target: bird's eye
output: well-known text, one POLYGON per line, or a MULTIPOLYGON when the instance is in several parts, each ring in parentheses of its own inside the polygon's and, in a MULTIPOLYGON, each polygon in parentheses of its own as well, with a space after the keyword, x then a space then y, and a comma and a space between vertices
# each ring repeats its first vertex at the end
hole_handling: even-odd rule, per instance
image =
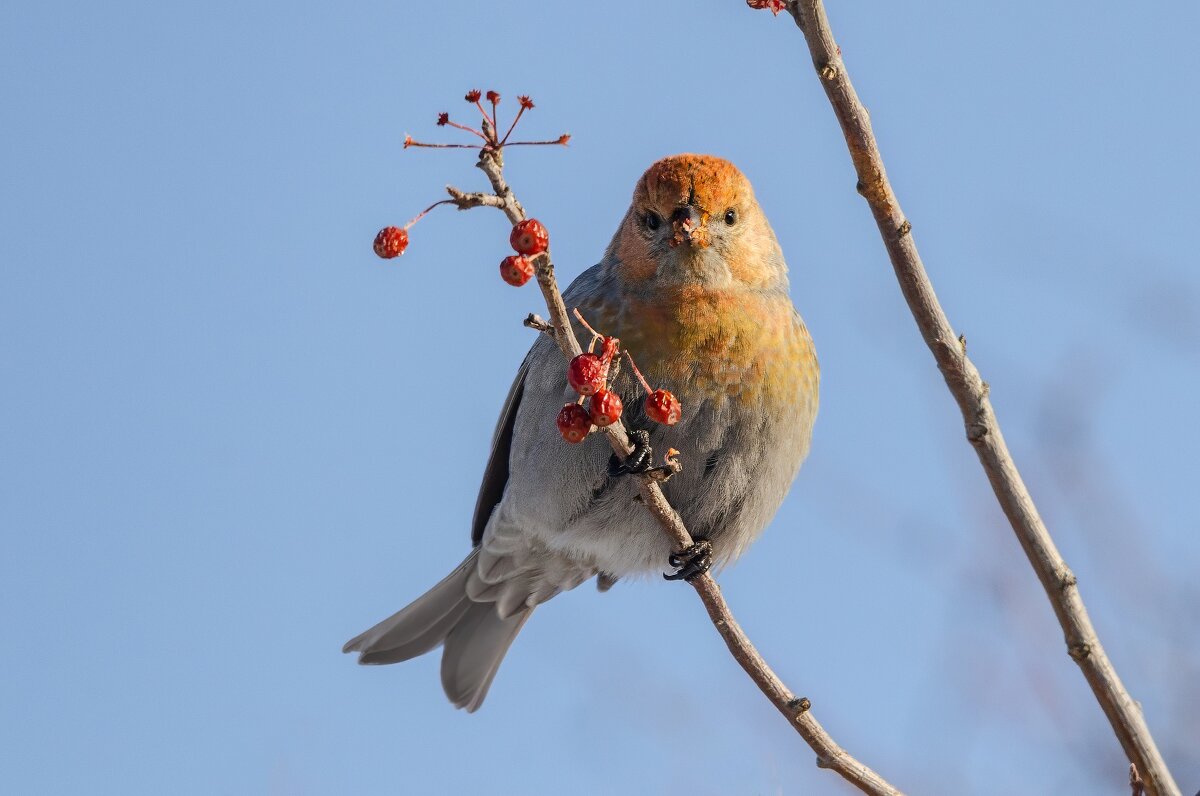
POLYGON ((643 221, 645 225, 649 230, 653 231, 658 229, 661 223, 661 217, 653 211, 647 211, 643 217, 643 221))
POLYGON ((731 226, 735 224, 737 220, 737 213, 735 209, 730 208, 726 212, 724 216, 724 220, 726 224, 731 226))

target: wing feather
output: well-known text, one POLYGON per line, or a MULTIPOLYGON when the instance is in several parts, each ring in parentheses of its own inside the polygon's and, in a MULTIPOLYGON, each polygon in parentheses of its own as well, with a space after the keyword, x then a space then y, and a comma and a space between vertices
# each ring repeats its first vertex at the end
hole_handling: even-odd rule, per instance
POLYGON ((513 430, 528 368, 528 357, 520 367, 508 394, 494 433, 490 455, 484 472, 478 496, 472 524, 472 545, 478 547, 481 543, 485 527, 493 511, 502 499, 509 475, 509 462, 513 430))

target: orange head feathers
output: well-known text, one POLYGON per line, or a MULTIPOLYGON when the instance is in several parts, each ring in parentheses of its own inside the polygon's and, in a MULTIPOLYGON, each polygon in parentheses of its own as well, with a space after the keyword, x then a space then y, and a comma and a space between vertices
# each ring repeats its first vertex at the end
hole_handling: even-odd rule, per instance
POLYGON ((683 154, 665 158, 654 163, 637 183, 631 206, 609 250, 619 262, 618 271, 630 286, 652 280, 657 288, 696 285, 717 289, 738 287, 786 287, 786 266, 773 233, 755 199, 750 183, 734 165, 723 159, 707 155, 683 154))

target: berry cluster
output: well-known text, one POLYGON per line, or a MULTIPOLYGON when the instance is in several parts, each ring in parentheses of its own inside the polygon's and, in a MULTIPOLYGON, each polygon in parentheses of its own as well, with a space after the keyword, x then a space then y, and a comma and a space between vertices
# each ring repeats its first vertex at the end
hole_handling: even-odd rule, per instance
POLYGON ((544 225, 536 219, 525 219, 514 225, 510 237, 510 243, 517 254, 508 256, 501 261, 500 268, 501 276, 506 283, 518 287, 524 285, 536 273, 532 258, 546 251, 549 243, 548 233, 544 225))
MULTIPOLYGON (((619 421, 623 410, 623 403, 619 395, 607 388, 611 365, 619 351, 619 339, 607 336, 601 336, 593 332, 593 347, 597 339, 602 341, 600 356, 590 350, 574 357, 568 365, 567 374, 568 383, 580 396, 579 400, 564 405, 556 421, 559 431, 567 442, 574 443, 582 442, 594 425, 602 428, 619 421), (585 397, 589 399, 587 409, 581 404, 585 397)), ((586 325, 577 309, 575 314, 586 325)))
MULTIPOLYGON (((594 426, 601 428, 611 425, 620 419, 624 407, 620 396, 609 388, 609 378, 612 364, 619 354, 619 340, 613 337, 602 335, 591 328, 576 308, 575 315, 593 336, 589 350, 574 357, 568 365, 567 380, 572 389, 579 393, 580 398, 563 406, 556 419, 558 430, 566 441, 573 444, 582 442, 594 426), (602 352, 598 355, 591 350, 599 339, 602 352), (583 404, 584 398, 588 399, 586 409, 583 404)), ((637 378, 647 393, 644 406, 647 417, 656 422, 673 426, 681 417, 681 403, 666 389, 652 389, 634 362, 627 350, 626 355, 637 378)))
MULTIPOLYGON (((548 232, 543 224, 535 219, 526 219, 513 226, 509 241, 517 254, 504 257, 499 268, 502 279, 508 284, 519 287, 527 283, 535 272, 533 258, 547 250, 549 241, 548 232)), ((395 258, 403 254, 409 243, 408 229, 440 202, 427 209, 403 227, 388 226, 382 229, 376 235, 373 246, 376 255, 385 259, 395 258)))

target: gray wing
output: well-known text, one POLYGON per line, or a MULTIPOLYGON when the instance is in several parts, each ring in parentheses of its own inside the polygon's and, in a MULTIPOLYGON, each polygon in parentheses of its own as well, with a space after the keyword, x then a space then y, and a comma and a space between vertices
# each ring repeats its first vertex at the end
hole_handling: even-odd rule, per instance
POLYGON ((528 368, 528 356, 518 371, 507 397, 494 432, 491 450, 479 491, 472 524, 472 545, 478 547, 481 543, 485 527, 494 509, 502 499, 509 476, 509 463, 513 430, 528 368))
MULTIPOLYGON (((518 371, 501 412, 493 438, 491 452, 483 475, 472 524, 472 545, 478 547, 481 543, 484 531, 491 514, 503 497, 509 477, 509 464, 514 426, 531 360, 535 356, 558 356, 557 349, 549 338, 539 334, 518 371)), ((573 281, 563 294, 569 308, 581 303, 586 296, 602 292, 607 272, 601 263, 588 268, 573 281)), ((575 325, 577 335, 583 329, 575 325)))

